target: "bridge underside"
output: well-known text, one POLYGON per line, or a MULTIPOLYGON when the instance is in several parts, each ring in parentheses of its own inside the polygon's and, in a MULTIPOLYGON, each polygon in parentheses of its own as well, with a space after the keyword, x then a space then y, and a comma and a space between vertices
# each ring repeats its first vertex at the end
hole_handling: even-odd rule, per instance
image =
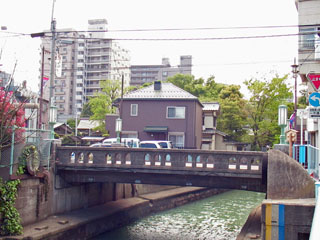
POLYGON ((247 174, 240 176, 238 174, 203 172, 194 172, 179 170, 181 171, 164 171, 150 170, 146 171, 142 169, 132 169, 129 171, 122 169, 105 169, 107 168, 93 170, 93 169, 69 168, 64 166, 58 166, 58 172, 59 176, 69 183, 74 184, 84 183, 101 182, 123 183, 140 184, 168 185, 181 186, 194 186, 216 188, 245 190, 259 192, 266 192, 267 188, 266 183, 262 183, 260 176, 254 176, 247 174))

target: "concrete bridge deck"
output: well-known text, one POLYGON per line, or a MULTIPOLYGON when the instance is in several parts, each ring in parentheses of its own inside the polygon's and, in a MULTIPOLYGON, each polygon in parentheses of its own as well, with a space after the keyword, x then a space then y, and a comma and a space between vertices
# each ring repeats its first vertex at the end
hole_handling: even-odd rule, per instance
POLYGON ((211 187, 217 188, 245 190, 263 192, 267 192, 267 197, 275 199, 292 198, 303 198, 314 197, 314 182, 300 164, 279 150, 272 150, 268 152, 226 151, 216 151, 169 149, 101 148, 92 148, 91 147, 56 147, 56 173, 69 183, 100 182, 107 182, 141 184, 211 187))

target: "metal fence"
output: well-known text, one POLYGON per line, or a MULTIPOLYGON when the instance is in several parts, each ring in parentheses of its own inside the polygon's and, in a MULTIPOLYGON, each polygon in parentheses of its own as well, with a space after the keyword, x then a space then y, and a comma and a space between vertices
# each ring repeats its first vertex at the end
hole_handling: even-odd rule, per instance
POLYGON ((50 167, 50 161, 51 141, 52 143, 51 135, 51 131, 49 130, 28 129, 27 130, 26 128, 25 135, 25 143, 27 144, 31 144, 36 146, 40 155, 40 162, 41 166, 48 168, 50 167))
POLYGON ((11 146, 2 152, 1 151, 2 157, 2 163, 0 166, 2 169, 2 174, 7 168, 11 176, 14 171, 14 166, 19 164, 19 158, 22 153, 23 149, 28 146, 33 145, 35 146, 39 154, 39 165, 46 169, 50 169, 50 157, 52 137, 52 130, 47 130, 33 129, 12 127, 11 142, 11 146))
POLYGON ((300 145, 297 144, 293 145, 293 158, 298 161, 303 166, 307 169, 309 174, 318 179, 319 179, 320 174, 319 169, 319 155, 320 157, 319 149, 313 146, 309 145, 300 145))

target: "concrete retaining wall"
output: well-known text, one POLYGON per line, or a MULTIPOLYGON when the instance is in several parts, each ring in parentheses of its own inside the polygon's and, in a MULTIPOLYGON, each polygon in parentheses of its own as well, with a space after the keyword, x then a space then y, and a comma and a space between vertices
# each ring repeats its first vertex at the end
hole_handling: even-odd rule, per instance
POLYGON ((314 198, 315 194, 315 190, 314 186, 315 182, 312 177, 309 176, 308 173, 298 162, 279 150, 270 150, 268 153, 268 164, 267 187, 267 199, 285 199, 308 198, 314 198))
POLYGON ((315 205, 315 199, 301 199, 279 200, 272 200, 268 199, 263 201, 262 206, 261 225, 262 235, 262 239, 286 239, 290 240, 309 239, 309 236, 311 228, 315 205))
POLYGON ((63 181, 59 176, 55 176, 52 171, 48 180, 49 186, 44 178, 39 178, 33 177, 22 179, 19 187, 17 200, 16 201, 16 206, 20 214, 22 225, 28 225, 42 220, 52 215, 73 211, 79 209, 88 208, 106 203, 112 201, 129 198, 143 194, 156 192, 177 187, 167 186, 141 185, 127 184, 101 183, 92 183, 73 186, 63 181))

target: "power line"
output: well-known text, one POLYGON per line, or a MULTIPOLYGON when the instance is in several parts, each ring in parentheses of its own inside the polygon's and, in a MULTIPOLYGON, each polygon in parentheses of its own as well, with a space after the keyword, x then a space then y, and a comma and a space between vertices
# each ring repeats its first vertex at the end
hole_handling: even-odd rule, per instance
MULTIPOLYGON (((251 29, 261 29, 282 28, 296 28, 313 27, 317 27, 320 25, 318 24, 307 24, 303 25, 284 25, 262 26, 252 26, 220 27, 211 27, 179 28, 170 28, 148 29, 126 29, 104 30, 81 31, 73 30, 75 31, 70 30, 66 31, 57 31, 57 34, 76 33, 99 33, 103 32, 107 33, 116 32, 145 32, 178 31, 194 31, 215 30, 231 30, 244 29, 242 30, 251 29)), ((25 33, 13 32, 9 32, 5 31, 7 32, 0 32, 0 33, 5 34, 13 34, 12 37, 19 36, 29 36, 32 34, 25 33)), ((45 32, 49 34, 50 36, 50 32, 45 32)), ((82 39, 84 39, 83 36, 82 39)), ((94 38, 89 38, 92 39, 94 38)))
POLYGON ((273 38, 280 37, 284 37, 301 36, 306 35, 317 34, 320 32, 318 31, 313 31, 311 32, 304 32, 288 34, 284 34, 262 35, 244 36, 222 37, 207 37, 185 38, 100 38, 84 37, 86 38, 80 37, 59 37, 59 39, 69 39, 77 40, 75 39, 94 40, 107 40, 128 41, 197 41, 202 40, 200 41, 217 40, 231 40, 252 39, 273 38))

